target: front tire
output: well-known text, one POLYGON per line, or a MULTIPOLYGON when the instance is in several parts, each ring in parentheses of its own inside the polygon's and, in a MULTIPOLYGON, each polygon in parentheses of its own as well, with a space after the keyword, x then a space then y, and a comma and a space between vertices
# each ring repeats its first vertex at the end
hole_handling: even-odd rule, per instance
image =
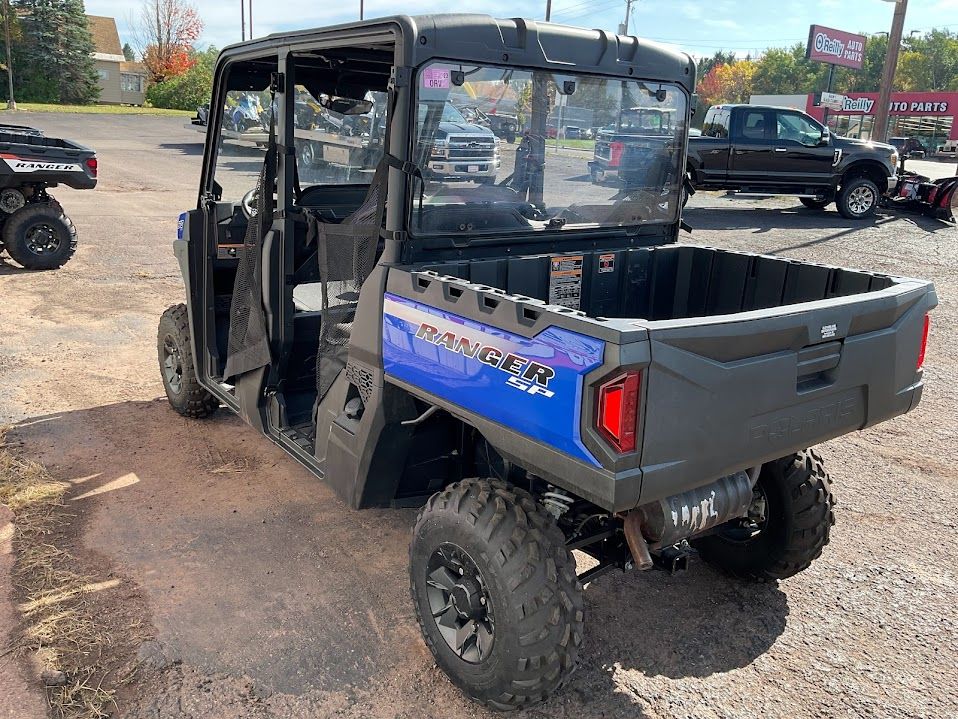
POLYGON ((181 415, 192 418, 201 418, 209 416, 217 410, 220 402, 201 386, 196 374, 191 342, 187 308, 183 303, 169 307, 163 314, 159 322, 157 343, 158 357, 161 375, 168 400, 171 406, 181 415))
POLYGON ((712 534, 692 541, 703 560, 741 579, 761 582, 788 578, 806 569, 818 558, 829 541, 830 530, 834 523, 834 498, 831 491, 831 479, 825 470, 822 458, 813 450, 806 450, 767 463, 761 468, 748 518, 727 523, 712 534))
POLYGON ((48 203, 39 203, 26 205, 12 214, 6 221, 3 228, 3 245, 10 257, 27 269, 34 270, 44 270, 57 269, 66 263, 74 254, 77 246, 77 232, 72 222, 63 212, 62 208, 58 202, 52 200, 48 203))
POLYGON ((411 591, 416 614, 425 641, 441 669, 467 696, 496 710, 512 710, 538 703, 557 690, 574 670, 581 643, 583 618, 583 589, 576 576, 574 560, 553 517, 526 492, 499 480, 463 480, 434 495, 419 515, 410 548, 411 591))
POLYGON ((836 202, 838 210, 843 217, 856 220, 865 219, 874 215, 878 207, 881 195, 876 184, 865 176, 852 179, 843 185, 838 195, 836 202))

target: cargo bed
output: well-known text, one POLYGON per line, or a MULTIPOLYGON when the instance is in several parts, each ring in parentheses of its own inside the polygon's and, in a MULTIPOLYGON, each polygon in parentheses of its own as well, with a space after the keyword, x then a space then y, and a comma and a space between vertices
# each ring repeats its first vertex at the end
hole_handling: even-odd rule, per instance
POLYGON ((618 511, 673 494, 909 411, 921 396, 921 372, 917 366, 927 312, 938 303, 930 282, 767 256, 686 245, 569 254, 490 258, 395 269, 388 274, 383 363, 389 380, 433 395, 437 403, 475 423, 502 453, 561 486, 570 486, 601 506, 618 511), (459 353, 425 348, 396 329, 413 329, 416 321, 443 327, 464 326, 463 335, 491 345, 503 338, 522 353, 568 372, 568 401, 531 399, 503 389, 497 375, 478 371, 459 353), (613 451, 595 430, 594 387, 626 369, 642 372, 637 451, 623 456, 613 451), (569 477, 569 459, 579 460, 574 479, 569 477))
POLYGON ((31 183, 42 183, 47 187, 54 187, 61 184, 77 189, 93 189, 97 183, 97 167, 94 150, 68 140, 45 136, 41 131, 26 126, 0 125, 0 187, 16 187, 31 183))

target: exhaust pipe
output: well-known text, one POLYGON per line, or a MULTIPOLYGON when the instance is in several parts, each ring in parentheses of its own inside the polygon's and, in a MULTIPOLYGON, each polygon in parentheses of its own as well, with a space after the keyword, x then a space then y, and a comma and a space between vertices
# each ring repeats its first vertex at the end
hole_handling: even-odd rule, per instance
POLYGON ((653 564, 648 545, 643 535, 642 522, 643 517, 640 512, 634 510, 626 514, 624 520, 624 529, 625 537, 637 569, 644 570, 651 568, 653 564))
POLYGON ((707 485, 640 506, 624 516, 624 533, 637 568, 647 569, 655 565, 650 551, 661 549, 656 555, 659 562, 672 572, 684 569, 687 563, 687 553, 680 550, 670 551, 676 544, 738 517, 746 516, 752 501, 752 491, 761 469, 757 467, 721 478, 707 485))

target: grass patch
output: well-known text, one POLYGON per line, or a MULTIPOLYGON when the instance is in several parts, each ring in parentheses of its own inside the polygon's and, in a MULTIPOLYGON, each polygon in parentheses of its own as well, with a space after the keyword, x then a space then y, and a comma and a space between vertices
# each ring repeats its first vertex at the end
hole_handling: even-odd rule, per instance
MULTIPOLYGON (((560 148, 588 150, 593 150, 595 145, 595 140, 589 139, 559 139, 558 142, 560 148)), ((556 142, 555 138, 547 141, 547 147, 554 147, 556 142)))
POLYGON ((196 113, 189 111, 147 107, 143 107, 108 105, 65 105, 38 103, 23 103, 17 102, 17 111, 2 110, 3 115, 9 119, 22 112, 98 114, 149 115, 155 115, 189 117, 196 113))
MULTIPOLYGON (((131 681, 132 671, 121 672, 111 665, 111 643, 104 610, 95 606, 94 596, 119 584, 119 580, 99 581, 83 572, 82 566, 65 547, 68 543, 65 529, 72 517, 64 511, 63 500, 70 484, 53 479, 41 464, 17 457, 4 443, 6 428, 0 428, 0 502, 10 507, 15 515, 14 545, 16 558, 12 578, 21 600, 18 608, 24 621, 21 633, 1 654, 33 653, 41 667, 53 716, 63 719, 97 719, 108 716, 115 707, 113 687, 131 681)), ((137 627, 130 627, 130 633, 135 635, 137 627)))

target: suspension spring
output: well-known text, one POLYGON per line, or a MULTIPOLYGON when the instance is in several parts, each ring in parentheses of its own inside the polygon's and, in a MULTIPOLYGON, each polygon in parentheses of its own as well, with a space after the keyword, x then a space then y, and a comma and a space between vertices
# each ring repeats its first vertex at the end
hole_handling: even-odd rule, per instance
POLYGON ((560 489, 549 485, 549 491, 544 492, 540 500, 544 507, 557 519, 558 519, 569 510, 576 500, 560 489))

